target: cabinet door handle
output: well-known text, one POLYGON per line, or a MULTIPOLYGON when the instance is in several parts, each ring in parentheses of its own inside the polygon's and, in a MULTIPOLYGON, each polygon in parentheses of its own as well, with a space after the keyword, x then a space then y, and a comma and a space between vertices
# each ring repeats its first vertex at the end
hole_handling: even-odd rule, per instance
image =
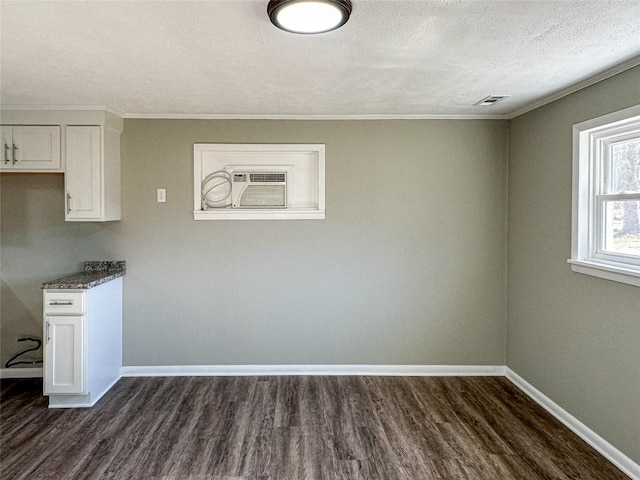
POLYGON ((49 305, 66 306, 74 305, 72 300, 64 300, 62 301, 55 301, 49 302, 49 305))
POLYGON ((67 193, 67 213, 71 213, 71 197, 70 193, 67 193))
POLYGON ((50 340, 50 325, 49 321, 46 321, 46 343, 48 344, 50 340))
POLYGON ((14 143, 13 146, 13 164, 14 164, 18 161, 17 154, 18 148, 14 143))
POLYGON ((5 164, 8 164, 10 161, 9 156, 9 152, 10 148, 8 144, 6 143, 4 144, 5 154, 5 164))

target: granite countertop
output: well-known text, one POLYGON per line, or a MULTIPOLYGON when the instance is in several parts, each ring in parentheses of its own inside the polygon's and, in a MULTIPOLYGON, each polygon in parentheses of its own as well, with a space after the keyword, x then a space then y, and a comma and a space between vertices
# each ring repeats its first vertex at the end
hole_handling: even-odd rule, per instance
POLYGON ((86 261, 84 265, 84 271, 71 275, 43 283, 41 289, 89 289, 112 280, 123 276, 126 272, 126 261, 86 261))

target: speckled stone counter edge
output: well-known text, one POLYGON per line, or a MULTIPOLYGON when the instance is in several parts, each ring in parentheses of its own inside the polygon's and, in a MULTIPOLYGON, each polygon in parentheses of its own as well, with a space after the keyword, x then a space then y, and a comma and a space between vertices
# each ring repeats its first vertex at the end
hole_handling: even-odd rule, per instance
POLYGON ((85 261, 85 271, 43 283, 41 289, 89 289, 115 279, 123 276, 126 272, 126 261, 85 261))
POLYGON ((126 272, 126 261, 85 261, 84 265, 84 269, 85 273, 90 273, 107 271, 110 272, 121 271, 126 272))

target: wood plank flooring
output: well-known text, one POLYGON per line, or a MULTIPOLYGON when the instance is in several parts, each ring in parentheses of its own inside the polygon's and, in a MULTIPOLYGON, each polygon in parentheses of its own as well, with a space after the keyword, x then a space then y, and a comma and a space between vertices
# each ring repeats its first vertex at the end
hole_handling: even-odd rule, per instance
POLYGON ((628 478, 503 377, 281 377, 211 377, 123 378, 93 409, 48 410, 40 379, 2 380, 0 391, 0 476, 3 480, 82 479, 247 480, 377 480, 512 479, 603 480, 628 478))

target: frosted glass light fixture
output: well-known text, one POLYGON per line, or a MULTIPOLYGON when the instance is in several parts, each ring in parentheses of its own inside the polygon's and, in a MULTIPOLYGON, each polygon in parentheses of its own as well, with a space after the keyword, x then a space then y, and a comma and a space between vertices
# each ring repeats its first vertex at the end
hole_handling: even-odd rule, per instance
POLYGON ((269 0, 267 11, 271 21, 276 27, 289 32, 303 34, 312 34, 328 32, 339 28, 348 21, 352 8, 350 0, 269 0))

